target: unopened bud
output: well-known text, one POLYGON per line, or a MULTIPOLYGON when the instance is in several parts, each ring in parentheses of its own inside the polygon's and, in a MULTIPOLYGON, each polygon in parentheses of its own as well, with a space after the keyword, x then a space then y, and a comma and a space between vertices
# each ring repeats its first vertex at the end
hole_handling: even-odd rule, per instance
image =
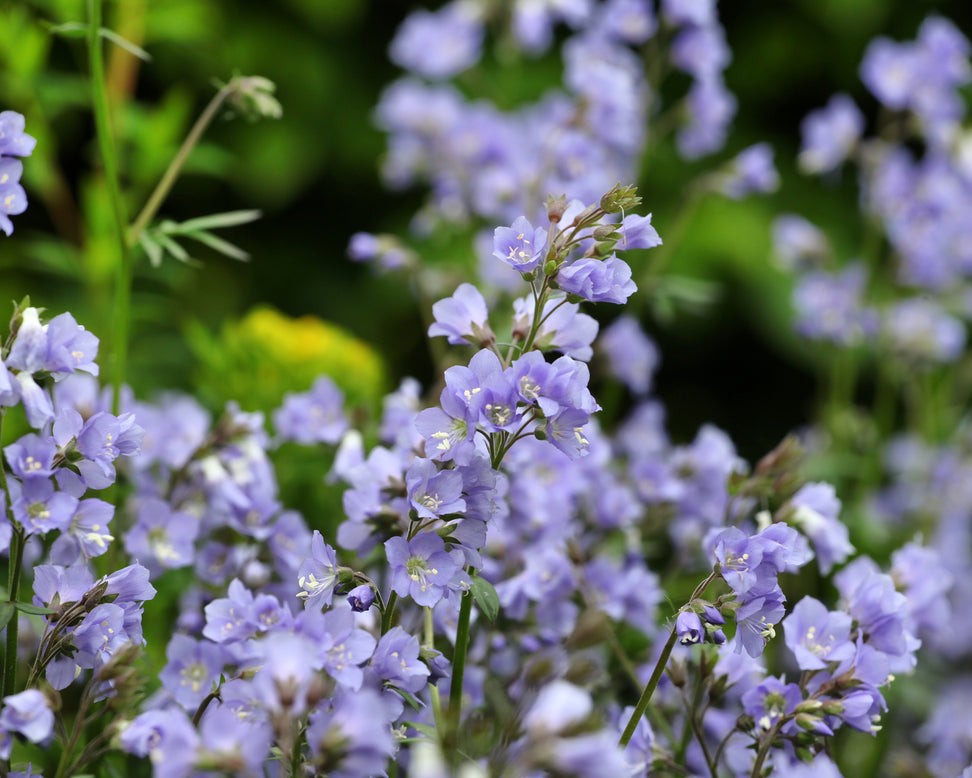
POLYGON ((556 223, 561 220, 566 210, 567 204, 566 196, 562 194, 558 196, 549 195, 546 204, 546 209, 548 218, 551 223, 556 223))

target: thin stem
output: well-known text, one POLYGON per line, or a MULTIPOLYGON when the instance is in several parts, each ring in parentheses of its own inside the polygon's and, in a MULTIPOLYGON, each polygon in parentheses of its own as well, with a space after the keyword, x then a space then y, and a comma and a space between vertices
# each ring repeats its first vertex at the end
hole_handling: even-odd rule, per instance
POLYGON ((127 238, 127 245, 134 248, 142 233, 164 202, 189 156, 216 115, 223 103, 238 86, 238 79, 234 78, 220 89, 205 108, 192 127, 158 183, 128 231, 127 238))
MULTIPOLYGON (((440 741, 444 734, 444 723, 442 715, 441 701, 438 686, 434 683, 429 685, 432 708, 437 731, 440 733, 440 741)), ((425 606, 424 630, 423 643, 423 648, 434 649, 434 635, 433 612, 431 607, 425 606)))
MULTIPOLYGON (((677 632, 673 627, 666 643, 657 661, 651 676, 631 716, 619 742, 620 747, 626 747, 630 741, 639 722, 646 710, 659 681, 666 667, 677 638, 677 632)), ((713 572, 697 586, 690 599, 689 603, 700 597, 711 582, 716 578, 717 574, 713 572)))
POLYGON ((466 591, 462 596, 452 663, 452 673, 448 712, 449 719, 448 726, 449 733, 456 733, 460 731, 463 684, 464 671, 468 646, 470 619, 473 599, 471 591, 466 591))
MULTIPOLYGON (((2 692, 3 697, 9 696, 15 692, 18 658, 19 619, 16 611, 7 624, 6 631, 6 649, 4 657, 2 692)), ((18 600, 21 574, 25 534, 23 528, 15 521, 9 547, 8 602, 14 603, 18 600)))
MULTIPOLYGON (((704 690, 702 679, 702 667, 695 682, 696 686, 693 700, 691 705, 683 689, 682 696, 683 704, 686 710, 686 714, 693 733, 701 748, 707 766, 712 778, 718 778, 717 770, 703 733, 700 718, 695 715, 699 708, 704 690)), ((704 667, 704 654, 701 661, 704 667)))
POLYGON ((384 635, 391 627, 391 622, 395 607, 397 603, 398 596, 396 592, 392 591, 389 596, 388 600, 384 607, 382 614, 382 619, 381 634, 384 635))
POLYGON ((121 193, 117 159, 111 124, 101 38, 102 18, 101 0, 88 0, 88 15, 89 19, 87 35, 91 75, 93 107, 97 138, 111 209, 118 254, 116 269, 114 313, 114 346, 112 380, 113 398, 112 405, 115 415, 119 411, 121 387, 125 379, 127 356, 132 277, 133 269, 126 239, 126 228, 127 218, 121 193))
POLYGON ((751 774, 751 778, 759 778, 763 764, 769 752, 777 733, 782 725, 788 720, 788 717, 780 717, 772 727, 766 732, 761 740, 751 774))

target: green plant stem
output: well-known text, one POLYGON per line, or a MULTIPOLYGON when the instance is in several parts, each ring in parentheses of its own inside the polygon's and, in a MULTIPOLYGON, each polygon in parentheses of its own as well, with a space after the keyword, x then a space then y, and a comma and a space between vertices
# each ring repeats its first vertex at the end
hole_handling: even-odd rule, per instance
POLYGON ((127 245, 132 248, 137 244, 141 234, 156 214, 171 190, 189 156, 227 98, 237 89, 238 81, 235 77, 217 92, 195 122, 158 183, 128 231, 127 238, 127 245))
POLYGON ((397 593, 392 591, 389 596, 382 613, 381 630, 381 634, 384 635, 391 627, 392 618, 398 597, 397 593))
POLYGON ((782 725, 790 719, 784 716, 779 718, 775 724, 765 734, 761 740, 755 761, 751 773, 751 778, 759 778, 763 765, 772 745, 777 733, 782 725))
MULTIPOLYGON (((440 741, 444 734, 443 728, 444 724, 442 713, 440 696, 437 684, 430 684, 429 687, 432 708, 437 731, 440 733, 440 741)), ((423 647, 429 649, 434 650, 434 636, 433 611, 431 607, 425 605, 423 647)))
POLYGON ((471 591, 466 591, 462 596, 452 663, 452 672, 448 712, 448 732, 457 734, 460 730, 464 671, 469 639, 469 630, 473 596, 471 591))
MULTIPOLYGON (((677 633, 674 625, 668 639, 657 661, 651 676, 637 704, 619 741, 620 747, 626 747, 630 741, 640 720, 645 713, 652 696, 666 667, 677 638, 677 633)), ((717 574, 713 572, 697 586, 688 602, 689 603, 700 597, 711 582, 716 578, 717 574)))
MULTIPOLYGON (((19 595, 19 586, 21 574, 25 534, 19 523, 12 517, 7 499, 9 493, 5 471, 2 462, 0 462, 0 501, 2 501, 2 515, 8 519, 13 527, 9 548, 8 579, 8 602, 15 603, 19 595)), ((3 660, 2 677, 0 681, 0 692, 5 697, 15 692, 17 670, 19 626, 18 613, 14 612, 6 627, 6 637, 5 652, 3 660)), ((2 427, 4 412, 0 410, 0 442, 2 442, 2 427)))
POLYGON ((102 9, 101 0, 88 0, 88 24, 87 39, 89 54, 93 107, 97 139, 111 208, 118 255, 116 266, 114 312, 114 336, 112 380, 113 398, 112 407, 115 414, 119 411, 121 388, 125 379, 133 270, 126 238, 126 228, 127 218, 121 193, 116 152, 111 125, 101 37, 102 19, 102 9))

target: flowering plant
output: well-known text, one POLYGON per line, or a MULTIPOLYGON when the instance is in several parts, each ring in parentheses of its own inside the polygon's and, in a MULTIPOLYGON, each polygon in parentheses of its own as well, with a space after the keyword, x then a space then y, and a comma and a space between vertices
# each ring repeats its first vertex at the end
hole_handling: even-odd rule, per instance
MULTIPOLYGON (((961 200, 970 188, 960 88, 972 80, 967 39, 944 17, 926 19, 911 44, 878 39, 865 52, 860 76, 875 98, 901 118, 898 134, 865 139, 863 114, 845 94, 805 119, 799 165, 812 176, 857 163, 873 257, 839 266, 822 230, 793 213, 774 222, 775 252, 794 279, 795 331, 828 351, 833 389, 820 417, 750 465, 722 429, 705 423, 689 444, 673 442, 653 383, 662 353, 645 331, 641 297, 673 294, 664 279, 689 222, 656 225, 632 180, 660 116, 676 132, 675 151, 693 164, 725 146, 736 103, 723 78, 731 54, 713 2, 630 0, 550 3, 456 0, 408 15, 390 45, 391 60, 409 72, 383 93, 375 116, 389 137, 383 172, 391 185, 428 184, 432 193, 413 221, 412 238, 358 232, 349 239, 350 258, 407 280, 427 318, 435 383, 404 376, 374 414, 349 402, 336 375, 287 391, 267 414, 232 401, 214 413, 189 392, 140 397, 126 383, 134 265, 187 259, 186 238, 240 260, 246 253, 212 232, 256 220, 256 211, 230 211, 178 222, 158 217, 180 172, 221 107, 255 118, 280 119, 272 81, 237 74, 219 89, 131 222, 104 75, 103 40, 147 54, 103 25, 100 0, 91 0, 87 20, 54 28, 86 38, 95 124, 110 221, 114 317, 107 381, 99 369, 100 340, 67 312, 51 316, 27 296, 16 304, 0 354, 0 548, 8 562, 0 622, 5 632, 0 694, 0 774, 204 776, 821 776, 883 774, 894 758, 922 759, 933 776, 972 775, 964 681, 955 675, 916 736, 897 751, 882 728, 909 729, 908 693, 972 651, 963 612, 970 564, 967 426, 959 408, 935 402, 964 383, 945 368, 964 358, 969 274, 961 200), (447 81, 476 67, 492 41, 538 57, 563 38, 564 86, 512 111, 471 99, 447 81), (468 226, 481 261, 456 281, 422 259, 423 242, 458 225, 468 226), (281 485, 296 472, 332 485, 340 503, 321 516, 299 511, 281 485), (872 411, 858 406, 854 380, 876 356, 872 411), (681 75, 682 97, 661 86, 669 70, 681 75), (925 229, 939 237, 932 252, 915 237, 925 229)), ((769 145, 759 143, 700 173, 685 191, 685 214, 710 197, 736 201, 780 186, 769 145)), ((0 227, 9 237, 28 200, 20 178, 36 147, 28 114, 0 112, 0 227)), ((310 331, 264 311, 250 328, 298 339, 310 331)))

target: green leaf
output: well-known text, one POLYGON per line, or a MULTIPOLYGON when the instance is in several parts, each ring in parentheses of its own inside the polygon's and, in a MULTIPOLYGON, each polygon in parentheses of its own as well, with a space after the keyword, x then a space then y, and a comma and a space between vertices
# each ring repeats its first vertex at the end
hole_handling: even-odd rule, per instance
POLYGON ((0 629, 2 629, 11 619, 15 611, 13 604, 9 602, 0 603, 0 629))
POLYGON ((144 232, 139 238, 139 243, 145 251, 152 266, 156 268, 160 266, 162 261, 164 252, 162 248, 156 240, 144 232))
POLYGON ((111 42, 140 59, 146 62, 151 62, 152 58, 145 50, 111 30, 106 28, 102 28, 98 31, 101 37, 111 42))
POLYGON ((491 583, 482 577, 476 576, 472 580, 471 592, 475 602, 481 611, 491 623, 496 620, 500 608, 500 604, 497 592, 491 583))
POLYGON ((41 606, 37 606, 29 603, 19 602, 15 602, 13 603, 4 603, 7 605, 11 605, 18 610, 26 614, 35 615, 49 615, 58 613, 58 611, 53 609, 41 606))
POLYGON ((81 38, 87 33, 88 25, 80 22, 69 22, 58 25, 44 24, 47 26, 50 33, 70 38, 81 38))
POLYGON ((262 214, 260 210, 240 210, 194 218, 179 224, 179 232, 184 233, 191 231, 206 230, 235 226, 252 222, 260 218, 262 214))
POLYGON ((245 262, 249 260, 250 256, 247 252, 231 243, 209 233, 204 231, 194 231, 184 233, 185 237, 196 240, 208 246, 214 250, 230 258, 238 261, 245 262))
POLYGON ((422 706, 420 702, 412 695, 408 692, 399 688, 393 686, 389 686, 385 688, 389 688, 398 693, 413 709, 417 711, 421 710, 422 706))
POLYGON ((432 739, 437 739, 438 736, 435 728, 429 725, 416 722, 404 721, 405 726, 412 728, 432 739))

